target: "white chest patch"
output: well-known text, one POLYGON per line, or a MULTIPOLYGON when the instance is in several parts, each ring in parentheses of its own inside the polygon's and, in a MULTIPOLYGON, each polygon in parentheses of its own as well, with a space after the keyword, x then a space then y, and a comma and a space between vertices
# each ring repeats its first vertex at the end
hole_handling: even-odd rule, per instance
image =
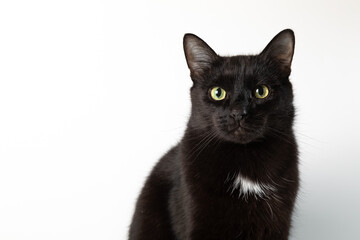
POLYGON ((251 194, 254 194, 256 198, 256 196, 262 197, 266 197, 269 193, 273 192, 276 190, 272 185, 259 182, 253 181, 245 177, 240 174, 238 174, 235 179, 233 185, 232 194, 237 188, 239 192, 239 197, 246 197, 251 194))

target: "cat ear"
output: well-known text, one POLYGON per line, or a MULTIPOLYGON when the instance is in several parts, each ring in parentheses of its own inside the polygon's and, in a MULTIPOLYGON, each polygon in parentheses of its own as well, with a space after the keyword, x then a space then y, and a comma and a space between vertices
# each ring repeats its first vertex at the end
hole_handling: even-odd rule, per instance
POLYGON ((196 77, 200 76, 205 72, 211 68, 212 64, 218 57, 214 50, 209 46, 201 39, 195 35, 189 33, 184 35, 183 43, 186 60, 191 73, 191 77, 196 77))
POLYGON ((285 73, 289 75, 291 71, 291 65, 294 52, 295 40, 294 32, 290 29, 285 29, 276 35, 270 42, 262 52, 259 56, 264 56, 264 57, 269 59, 274 60, 279 64, 281 70, 285 73))

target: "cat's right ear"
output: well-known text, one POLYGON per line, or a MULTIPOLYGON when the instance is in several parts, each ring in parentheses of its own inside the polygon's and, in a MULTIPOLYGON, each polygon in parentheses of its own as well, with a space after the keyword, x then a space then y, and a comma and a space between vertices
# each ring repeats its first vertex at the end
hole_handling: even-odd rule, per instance
POLYGON ((205 41, 193 34, 184 34, 183 44, 186 60, 191 73, 193 80, 199 77, 201 78, 206 71, 210 69, 212 65, 216 60, 219 56, 215 52, 209 45, 207 45, 205 41))

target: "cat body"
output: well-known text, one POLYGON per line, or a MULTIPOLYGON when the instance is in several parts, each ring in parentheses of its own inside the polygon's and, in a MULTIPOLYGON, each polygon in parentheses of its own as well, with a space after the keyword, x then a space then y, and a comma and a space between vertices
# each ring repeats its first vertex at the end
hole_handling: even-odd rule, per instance
POLYGON ((186 131, 180 143, 163 156, 151 172, 138 199, 129 234, 129 240, 143 239, 191 240, 270 239, 288 239, 292 213, 298 189, 298 155, 295 137, 292 130, 294 114, 292 86, 288 78, 290 74, 294 45, 294 36, 292 30, 284 30, 277 35, 259 55, 247 56, 219 57, 201 38, 187 33, 184 38, 184 49, 193 82, 191 90, 192 109, 186 131))

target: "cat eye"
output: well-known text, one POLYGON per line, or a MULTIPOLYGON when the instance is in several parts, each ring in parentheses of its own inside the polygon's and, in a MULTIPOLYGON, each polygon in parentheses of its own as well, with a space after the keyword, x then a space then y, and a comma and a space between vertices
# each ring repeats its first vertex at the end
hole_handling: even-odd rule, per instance
POLYGON ((210 91, 210 95, 213 100, 219 101, 225 99, 226 95, 226 91, 223 89, 219 87, 212 87, 210 91))
POLYGON ((259 85, 261 86, 257 86, 254 92, 255 97, 259 99, 262 99, 267 97, 269 93, 269 91, 268 87, 264 85, 259 85))

